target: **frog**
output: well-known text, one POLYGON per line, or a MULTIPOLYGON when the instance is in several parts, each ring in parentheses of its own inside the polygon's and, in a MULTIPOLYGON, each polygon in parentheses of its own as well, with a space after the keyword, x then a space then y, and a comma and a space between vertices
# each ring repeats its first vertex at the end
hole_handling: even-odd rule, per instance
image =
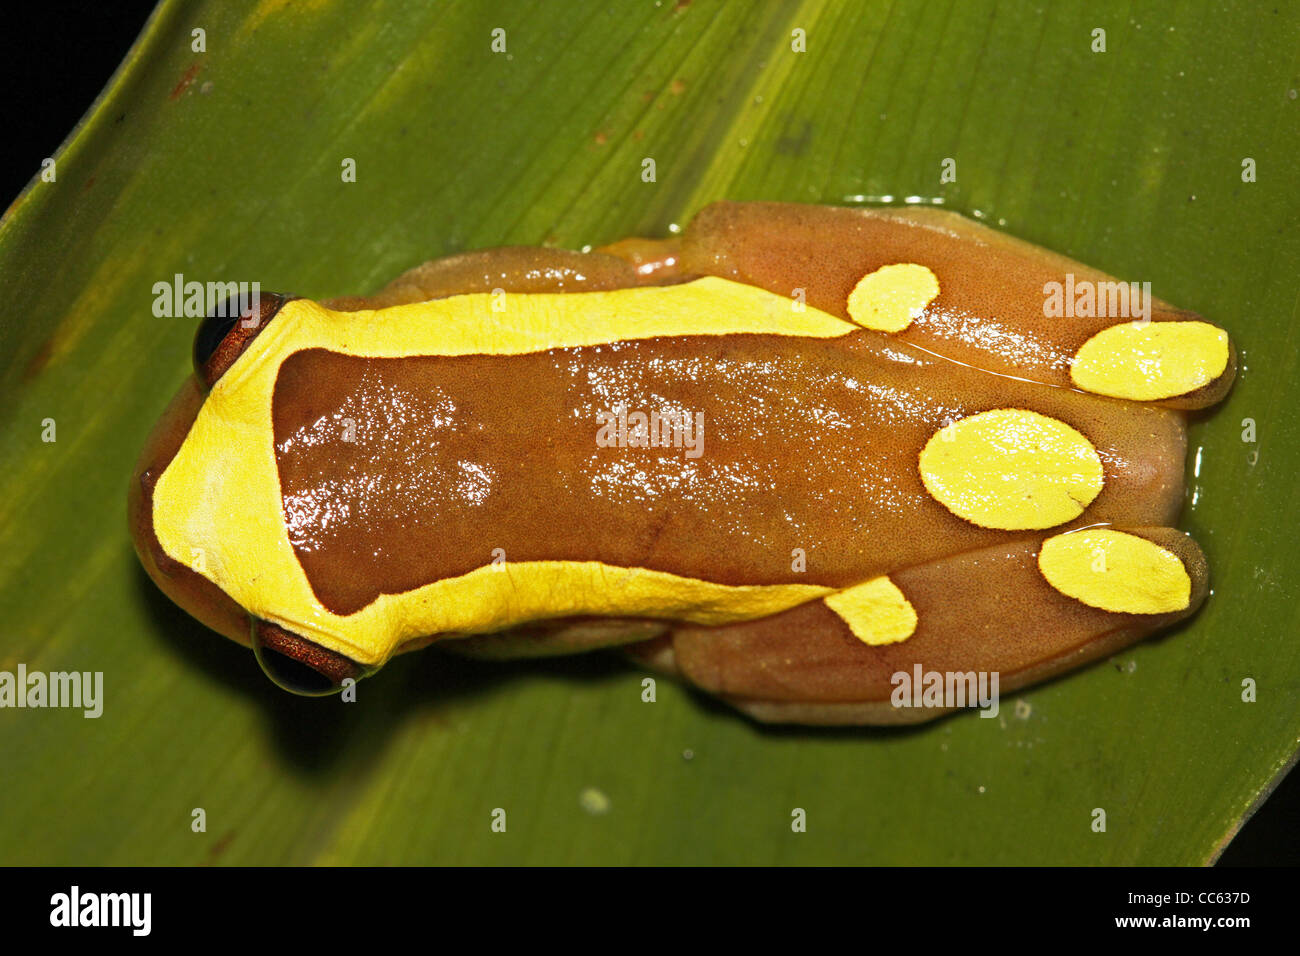
POLYGON ((431 646, 480 661, 546 657, 617 648, 654 679, 667 674, 764 724, 883 725, 928 721, 968 704, 945 697, 914 701, 901 686, 926 675, 991 676, 1003 694, 1103 659, 1196 613, 1209 591, 1208 563, 1198 544, 1179 528, 1189 416, 1222 400, 1236 376, 1236 348, 1225 330, 1098 270, 954 212, 934 207, 854 207, 722 201, 707 205, 670 238, 627 238, 593 249, 509 246, 439 257, 410 269, 371 295, 320 300, 263 292, 241 308, 218 307, 198 325, 190 375, 150 433, 130 481, 127 517, 142 567, 168 597, 207 627, 248 647, 273 682, 303 696, 339 693, 401 654, 431 646))

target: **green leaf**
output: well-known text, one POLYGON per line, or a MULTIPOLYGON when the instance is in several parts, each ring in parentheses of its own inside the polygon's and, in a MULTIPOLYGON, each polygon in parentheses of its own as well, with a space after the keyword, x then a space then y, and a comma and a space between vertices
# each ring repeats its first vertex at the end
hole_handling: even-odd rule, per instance
POLYGON ((1199 863, 1212 859, 1293 760, 1300 731, 1295 477, 1300 467, 1297 313, 1300 237, 1295 178, 1300 9, 1260 4, 796 3, 558 4, 266 2, 255 5, 163 2, 100 100, 58 153, 55 183, 35 181, 0 222, 4 318, 0 331, 0 669, 103 671, 103 717, 66 710, 0 710, 0 863, 1199 863), (432 651, 406 656, 361 686, 357 704, 289 698, 261 676, 249 652, 197 626, 159 594, 137 566, 125 528, 125 484, 144 437, 188 369, 193 320, 153 317, 153 284, 173 277, 260 281, 263 288, 319 297, 370 291, 409 265, 458 250, 519 242, 579 247, 635 234, 662 235, 717 198, 843 203, 884 196, 933 200, 1128 279, 1231 330, 1244 366, 1230 399, 1192 428, 1186 527, 1211 559, 1214 596, 1190 624, 1097 665, 1005 700, 995 721, 967 713, 910 731, 763 729, 687 690, 660 682, 658 703, 641 703, 639 671, 612 655, 513 665, 459 663, 432 651), (956 159, 957 182, 939 184, 943 159, 956 159), (490 832, 494 807, 508 811, 507 833, 490 832), (640 181, 642 158, 656 159, 657 183, 640 181), (807 833, 791 833, 793 808, 807 810, 807 833), (1243 678, 1258 682, 1258 702, 1241 701, 1243 678), (490 50, 495 27, 506 29, 507 54, 490 50), (1093 808, 1107 810, 1107 832, 1091 831, 1093 808), (191 811, 205 809, 207 832, 191 832, 191 811), (356 160, 357 182, 342 182, 343 159, 356 160), (1256 161, 1257 182, 1242 182, 1243 159, 1256 161), (1106 30, 1106 52, 1092 53, 1094 28, 1106 30), (792 51, 793 30, 806 30, 807 52, 792 51), (1244 419, 1256 422, 1258 441, 1242 442, 1244 419), (43 420, 56 422, 57 441, 42 442, 43 420), (194 29, 205 30, 206 52, 192 52, 194 29))

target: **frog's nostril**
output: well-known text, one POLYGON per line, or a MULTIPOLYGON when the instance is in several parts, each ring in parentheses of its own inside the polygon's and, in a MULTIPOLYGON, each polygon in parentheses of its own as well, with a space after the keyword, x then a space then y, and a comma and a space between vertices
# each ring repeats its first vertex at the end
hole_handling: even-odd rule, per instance
POLYGON ((214 309, 200 324, 196 332, 193 347, 193 359, 196 372, 205 388, 210 388, 234 362, 248 345, 291 297, 260 292, 251 296, 237 295, 229 297, 214 309))
POLYGON ((256 657, 263 670, 272 681, 284 689, 299 695, 320 696, 331 694, 341 690, 345 679, 357 680, 364 676, 363 667, 345 656, 329 650, 267 621, 255 620, 252 626, 252 637, 256 657))

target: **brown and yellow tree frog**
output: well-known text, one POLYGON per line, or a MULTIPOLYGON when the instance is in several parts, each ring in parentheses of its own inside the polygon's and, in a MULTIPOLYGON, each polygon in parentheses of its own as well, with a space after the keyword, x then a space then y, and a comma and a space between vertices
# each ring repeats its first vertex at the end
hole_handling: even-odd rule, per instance
POLYGON ((516 246, 437 259, 406 273, 371 298, 326 302, 264 294, 245 315, 210 315, 195 337, 195 369, 149 439, 130 487, 130 524, 141 561, 161 589, 204 624, 252 648, 271 679, 297 693, 328 693, 431 641, 477 657, 541 656, 622 644, 643 665, 674 674, 765 722, 894 723, 929 719, 947 708, 899 706, 899 675, 997 673, 1004 692, 1084 664, 1193 614, 1207 593, 1207 565, 1197 544, 1173 526, 1182 503, 1187 412, 1219 401, 1234 379, 1235 355, 1226 332, 1083 265, 939 209, 854 209, 767 203, 717 203, 706 208, 674 240, 628 240, 588 253, 516 246))

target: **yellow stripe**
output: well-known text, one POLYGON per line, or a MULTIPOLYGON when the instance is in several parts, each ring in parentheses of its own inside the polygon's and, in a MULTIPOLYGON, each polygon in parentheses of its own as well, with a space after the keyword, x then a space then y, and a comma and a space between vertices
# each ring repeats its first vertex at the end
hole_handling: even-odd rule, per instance
POLYGON ((317 601, 290 544, 284 523, 271 420, 274 385, 281 364, 296 351, 315 347, 360 357, 405 357, 419 355, 511 354, 665 336, 757 333, 831 339, 853 331, 854 325, 808 306, 796 312, 791 301, 757 288, 714 277, 674 286, 570 294, 474 294, 372 311, 339 314, 307 300, 290 301, 215 385, 175 458, 159 479, 154 493, 154 525, 164 552, 214 582, 247 610, 367 665, 383 663, 404 641, 434 633, 488 631, 539 618, 584 614, 659 616, 709 624, 758 618, 822 596, 832 589, 807 585, 727 586, 648 570, 615 568, 595 562, 536 562, 490 566, 402 594, 384 595, 351 616, 334 615, 317 601))

